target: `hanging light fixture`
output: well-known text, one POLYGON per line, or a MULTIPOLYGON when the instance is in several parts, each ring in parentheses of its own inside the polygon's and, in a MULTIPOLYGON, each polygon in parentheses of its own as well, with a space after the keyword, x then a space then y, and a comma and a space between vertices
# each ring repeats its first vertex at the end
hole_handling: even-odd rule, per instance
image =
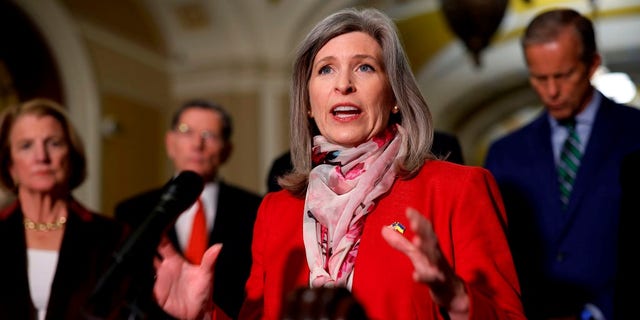
POLYGON ((440 0, 441 5, 441 9, 451 30, 461 39, 471 55, 474 62, 477 67, 481 67, 480 52, 489 45, 491 39, 497 30, 504 16, 508 4, 508 0, 440 0))

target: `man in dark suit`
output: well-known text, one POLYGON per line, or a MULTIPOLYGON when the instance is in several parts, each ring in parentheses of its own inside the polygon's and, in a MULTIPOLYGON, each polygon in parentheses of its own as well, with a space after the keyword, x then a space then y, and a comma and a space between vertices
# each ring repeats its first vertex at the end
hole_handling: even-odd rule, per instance
MULTIPOLYGON (((198 100, 188 102, 176 111, 165 139, 167 154, 173 163, 176 174, 185 170, 194 171, 202 177, 205 183, 203 191, 196 203, 180 215, 175 224, 167 233, 175 248, 193 263, 198 263, 203 253, 198 251, 217 243, 223 243, 224 247, 219 256, 215 267, 214 302, 233 318, 237 317, 244 298, 244 286, 249 274, 251 262, 251 246, 253 227, 259 205, 261 201, 261 196, 229 184, 218 177, 218 168, 226 162, 232 151, 231 137, 232 131, 232 122, 228 112, 218 105, 207 101, 198 100), (195 236, 197 228, 201 225, 202 234, 195 236), (200 207, 204 208, 203 215, 198 218, 200 207)), ((115 217, 136 228, 160 200, 163 188, 158 188, 127 199, 116 206, 115 217)), ((150 318, 168 318, 152 301, 142 301, 141 308, 151 308, 150 318)), ((151 289, 145 283, 141 300, 149 300, 151 289)))
POLYGON ((558 9, 539 14, 526 28, 522 41, 522 46, 529 73, 529 80, 545 107, 545 111, 529 124, 493 143, 488 152, 485 165, 494 175, 500 187, 508 216, 508 235, 522 290, 522 299, 528 318, 533 320, 554 318, 583 319, 613 319, 613 297, 616 274, 617 237, 621 190, 619 180, 620 163, 624 155, 640 146, 640 110, 618 104, 606 97, 592 86, 590 81, 601 61, 596 45, 593 25, 589 19, 570 9, 558 9), (562 152, 566 141, 571 141, 571 152, 562 152), (558 180, 565 175, 574 181, 566 180, 561 184, 558 180), (574 121, 575 125, 565 127, 564 123, 574 121), (570 160, 573 164, 565 166, 566 160, 570 160))
MULTIPOLYGON (((439 158, 442 158, 455 163, 464 164, 464 160, 460 144, 456 136, 445 132, 435 131, 432 148, 432 153, 439 158)), ((287 151, 273 161, 267 179, 267 190, 270 192, 281 190, 281 188, 278 184, 277 179, 281 176, 292 170, 293 166, 290 153, 287 151)))

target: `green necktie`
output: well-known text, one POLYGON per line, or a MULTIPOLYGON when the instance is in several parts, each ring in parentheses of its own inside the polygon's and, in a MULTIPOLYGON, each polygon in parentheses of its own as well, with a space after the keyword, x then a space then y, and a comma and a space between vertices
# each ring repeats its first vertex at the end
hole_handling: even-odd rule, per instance
POLYGON ((582 155, 579 147, 580 145, 580 140, 575 129, 575 118, 559 123, 567 128, 568 134, 560 154, 560 159, 557 170, 559 179, 560 199, 565 209, 567 208, 571 193, 582 155))

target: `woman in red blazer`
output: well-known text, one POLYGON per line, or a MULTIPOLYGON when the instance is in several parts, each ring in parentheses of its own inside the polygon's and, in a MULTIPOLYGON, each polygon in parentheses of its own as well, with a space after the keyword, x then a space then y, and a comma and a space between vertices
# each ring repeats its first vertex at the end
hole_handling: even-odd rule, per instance
MULTIPOLYGON (((239 319, 278 319, 282 316, 284 298, 299 287, 344 287, 350 290, 371 319, 524 319, 519 293, 519 286, 505 235, 506 221, 502 201, 493 178, 486 169, 458 165, 434 159, 430 151, 433 133, 432 119, 410 69, 392 21, 376 9, 346 9, 327 17, 312 30, 299 48, 294 65, 291 112, 291 148, 294 171, 278 180, 284 190, 266 195, 258 212, 252 247, 253 265, 246 286, 247 295, 239 319)), ((213 310, 216 317, 223 318, 219 310, 208 308, 211 268, 220 247, 209 248, 200 267, 188 265, 167 247, 161 247, 157 266, 156 296, 160 304, 170 313, 183 318, 198 317, 206 310, 213 310)))

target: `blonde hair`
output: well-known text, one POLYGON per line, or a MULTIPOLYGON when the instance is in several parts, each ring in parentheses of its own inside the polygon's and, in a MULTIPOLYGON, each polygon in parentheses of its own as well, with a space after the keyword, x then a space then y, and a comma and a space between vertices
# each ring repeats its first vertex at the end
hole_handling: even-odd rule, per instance
POLYGON ((11 159, 10 133, 17 119, 25 115, 35 115, 40 117, 51 116, 59 122, 63 129, 65 136, 70 147, 69 158, 70 156, 69 188, 70 192, 84 182, 86 175, 86 160, 84 147, 80 138, 69 119, 67 113, 63 107, 57 103, 51 100, 43 98, 34 98, 23 103, 10 106, 3 110, 0 116, 0 183, 5 189, 15 192, 17 186, 10 173, 11 159))

